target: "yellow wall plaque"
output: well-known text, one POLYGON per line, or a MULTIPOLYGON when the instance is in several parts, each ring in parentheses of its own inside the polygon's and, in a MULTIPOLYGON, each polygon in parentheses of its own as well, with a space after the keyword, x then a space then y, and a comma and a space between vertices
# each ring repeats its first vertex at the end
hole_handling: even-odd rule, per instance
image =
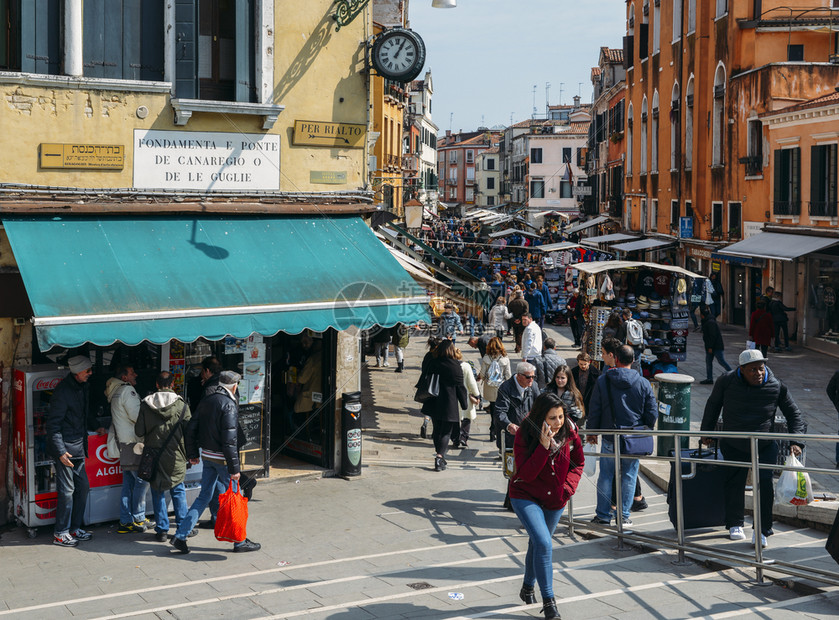
POLYGON ((314 171, 314 170, 310 172, 310 182, 314 184, 347 184, 347 171, 314 171))
POLYGON ((40 148, 40 168, 108 169, 124 169, 125 150, 123 145, 58 144, 54 143, 41 143, 40 148))
POLYGON ((328 147, 363 148, 366 132, 366 126, 362 124, 354 124, 311 121, 295 121, 293 141, 293 145, 323 146, 328 147))

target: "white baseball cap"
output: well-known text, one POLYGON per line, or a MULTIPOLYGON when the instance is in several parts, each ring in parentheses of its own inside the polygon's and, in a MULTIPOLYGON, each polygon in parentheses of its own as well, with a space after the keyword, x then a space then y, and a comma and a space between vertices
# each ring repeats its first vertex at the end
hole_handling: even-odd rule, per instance
POLYGON ((765 362, 766 360, 762 353, 759 349, 747 349, 742 352, 739 356, 739 365, 742 366, 755 362, 765 362))

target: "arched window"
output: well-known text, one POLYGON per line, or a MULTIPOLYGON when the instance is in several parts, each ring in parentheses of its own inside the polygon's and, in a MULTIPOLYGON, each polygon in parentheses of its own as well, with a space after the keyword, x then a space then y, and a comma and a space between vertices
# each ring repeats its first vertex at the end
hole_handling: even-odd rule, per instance
POLYGON ((634 150, 635 151, 633 139, 633 133, 634 111, 632 103, 629 104, 627 119, 627 156, 626 167, 627 175, 630 176, 633 174, 634 150))
POLYGON ((712 165, 716 166, 720 166, 724 165, 724 156, 725 106, 725 87, 726 78, 725 67, 720 63, 717 68, 714 80, 712 121, 712 165))
POLYGON ((688 27, 687 32, 692 34, 695 30, 696 26, 696 6, 697 0, 688 0, 688 27))
POLYGON ((645 95, 642 102, 641 121, 641 128, 640 159, 640 174, 646 174, 647 170, 648 152, 647 154, 648 136, 648 102, 645 95))
POLYGON ((652 172, 658 172, 659 136, 659 97, 658 92, 656 89, 653 95, 650 126, 651 126, 651 161, 650 166, 652 172))
POLYGON ((672 35, 672 41, 676 41, 681 38, 682 28, 682 0, 674 0, 673 5, 672 35))
POLYGON ((680 90, 678 82, 675 82, 671 94, 670 123, 670 170, 677 170, 680 160, 681 130, 680 97, 680 90))
POLYGON ((693 123, 694 101, 694 80, 692 74, 688 82, 685 99, 686 106, 685 113, 685 169, 689 170, 692 169, 693 151, 693 123))

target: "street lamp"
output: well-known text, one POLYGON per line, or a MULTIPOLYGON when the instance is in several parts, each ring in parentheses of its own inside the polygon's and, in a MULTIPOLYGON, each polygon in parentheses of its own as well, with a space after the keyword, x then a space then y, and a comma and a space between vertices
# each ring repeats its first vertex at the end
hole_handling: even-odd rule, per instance
POLYGON ((457 4, 457 0, 432 0, 432 8, 456 8, 457 4))

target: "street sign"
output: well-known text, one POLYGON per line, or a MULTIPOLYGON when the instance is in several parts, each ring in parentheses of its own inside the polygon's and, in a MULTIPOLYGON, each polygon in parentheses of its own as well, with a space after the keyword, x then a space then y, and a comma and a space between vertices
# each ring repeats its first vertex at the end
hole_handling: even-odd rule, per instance
POLYGON ((577 196, 592 196, 592 186, 578 186, 576 185, 572 187, 572 195, 576 197, 577 196))
POLYGON ((694 235, 693 230, 693 217, 680 217, 680 231, 679 238, 693 238, 694 235))

